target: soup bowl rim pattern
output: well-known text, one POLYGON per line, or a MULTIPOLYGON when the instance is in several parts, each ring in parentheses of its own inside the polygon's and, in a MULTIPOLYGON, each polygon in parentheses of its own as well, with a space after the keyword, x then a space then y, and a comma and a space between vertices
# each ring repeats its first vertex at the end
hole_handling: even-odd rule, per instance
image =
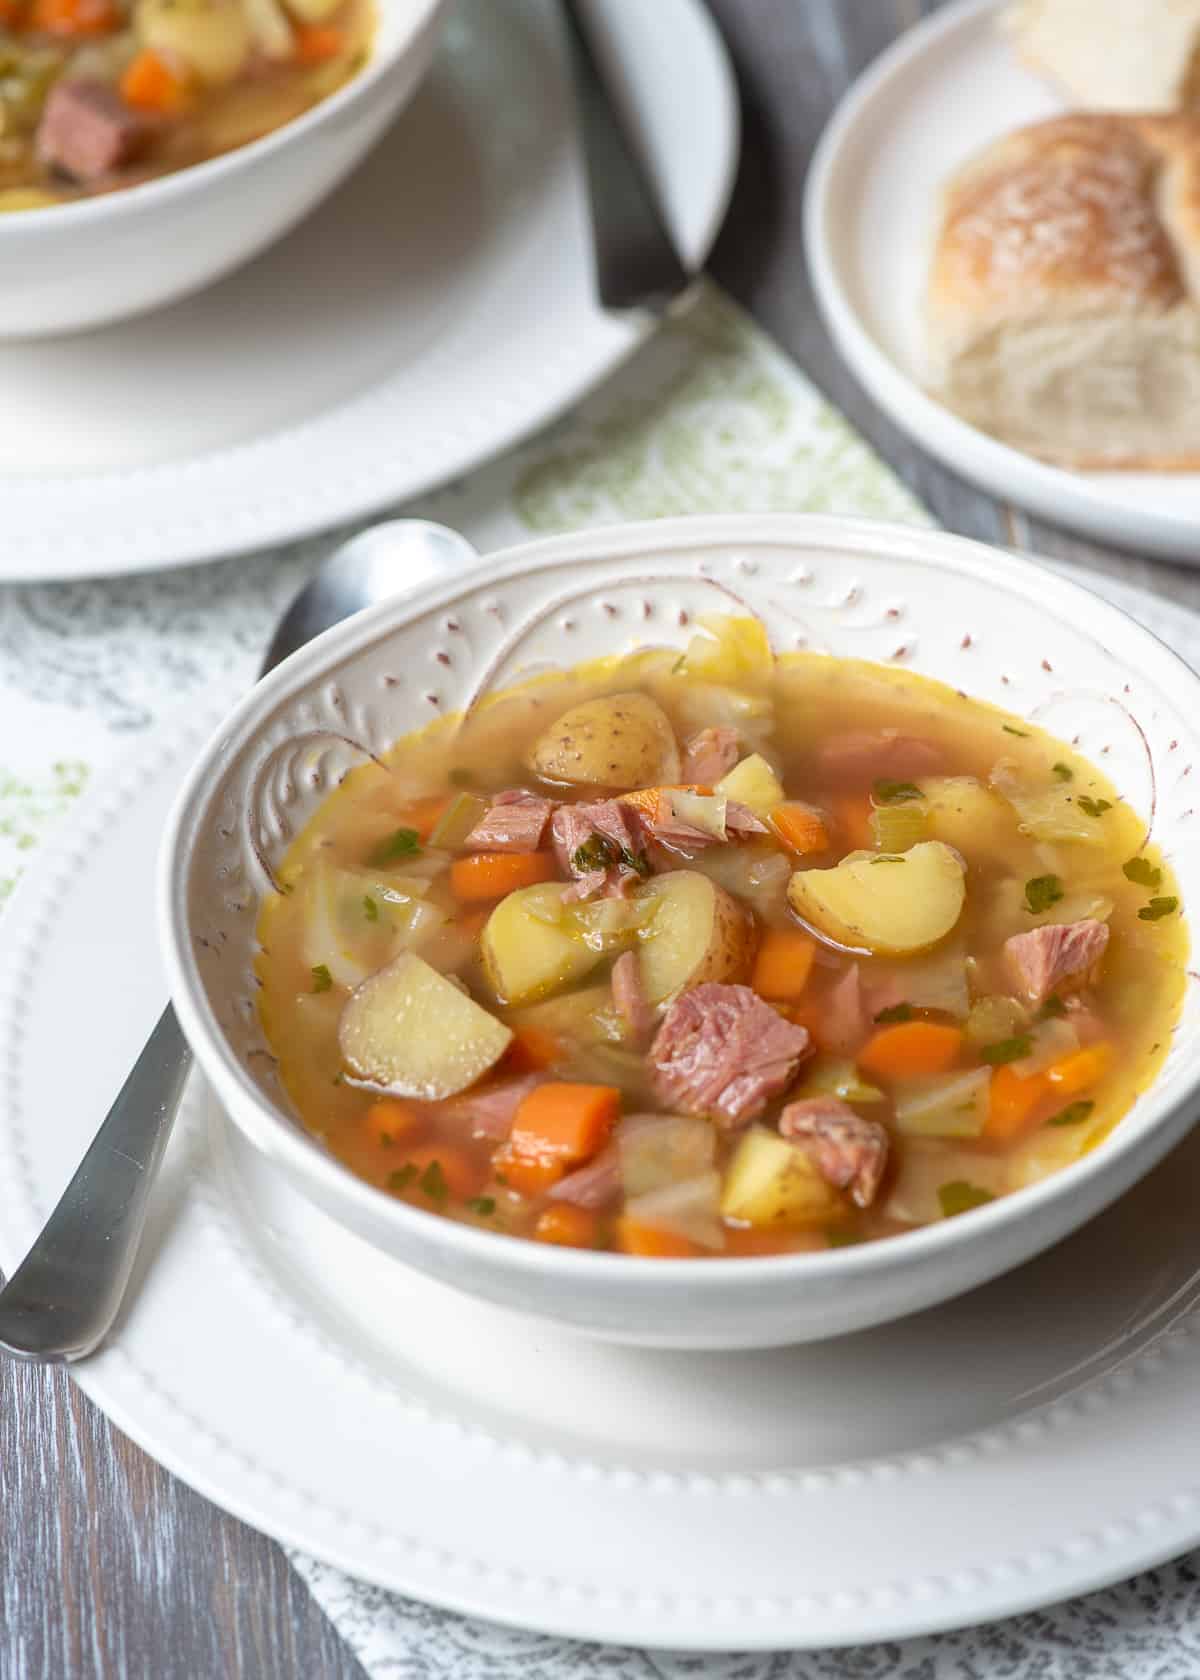
MULTIPOLYGON (((349 733, 389 703, 388 738, 397 739, 428 720, 442 654, 416 627, 435 616, 452 631, 454 657, 470 664, 466 621, 521 624, 523 654, 543 635, 561 649, 565 626, 592 638, 562 663, 576 665, 602 647, 630 646, 630 622, 612 603, 641 595, 653 642, 687 639, 677 598, 736 613, 739 601, 765 600, 768 629, 778 632, 769 592, 803 587, 824 569, 845 596, 812 614, 864 614, 861 658, 889 645, 897 662, 914 659, 922 636, 967 650, 973 636, 947 619, 946 597, 978 598, 976 647, 989 641, 979 611, 1007 606, 1019 620, 1038 624, 1036 646, 1012 649, 1050 673, 1058 644, 1095 648, 1093 675, 1126 671, 1170 708, 1181 756, 1200 752, 1200 678, 1147 630, 1081 586, 1000 549, 920 527, 815 515, 769 514, 692 517, 590 529, 509 548, 335 628, 296 654, 241 701, 201 754, 182 789, 164 834, 159 875, 160 929, 171 994, 199 1063, 236 1124, 306 1196, 367 1241, 459 1288, 611 1340, 683 1348, 767 1347, 855 1330, 930 1306, 1002 1273, 1067 1235, 1143 1176, 1191 1126, 1189 1102, 1200 1082, 1200 1060, 1177 1043, 1155 1082, 1101 1145, 1080 1160, 970 1213, 885 1240, 798 1255, 665 1261, 572 1250, 494 1234, 410 1206, 352 1175, 269 1092, 242 1030, 218 1019, 219 981, 227 938, 256 919, 257 895, 268 886, 258 859, 279 856, 304 815, 272 836, 270 811, 246 808, 230 790, 295 779, 297 766, 278 752, 304 710, 331 704, 349 733), (206 907, 225 881, 254 902, 213 932, 206 907), (413 667, 405 682, 380 673, 379 656, 408 635, 413 667), (887 593, 893 568, 905 579, 902 598, 887 593)), ((508 631, 479 657, 490 676, 519 656, 508 631)), ((1183 837, 1160 766, 1153 797, 1183 837)), ((1130 734, 1143 738, 1153 776, 1152 739, 1134 716, 1130 734)), ((1015 679, 1009 709, 1019 712, 1020 682, 1015 679)))

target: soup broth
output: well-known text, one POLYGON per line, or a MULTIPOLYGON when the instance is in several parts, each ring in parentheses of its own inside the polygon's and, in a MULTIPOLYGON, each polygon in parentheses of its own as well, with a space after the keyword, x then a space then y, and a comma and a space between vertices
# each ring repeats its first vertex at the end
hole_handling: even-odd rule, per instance
POLYGON ((1184 993, 1187 940, 1176 883, 1138 815, 1081 754, 1025 722, 911 672, 809 654, 773 657, 759 625, 741 619, 708 623, 684 656, 654 652, 539 679, 408 738, 345 777, 288 852, 260 918, 260 1013, 284 1088, 302 1121, 355 1173, 413 1206, 505 1235, 644 1256, 705 1258, 795 1252, 890 1236, 969 1211, 1060 1169, 1096 1146, 1157 1075, 1184 993))

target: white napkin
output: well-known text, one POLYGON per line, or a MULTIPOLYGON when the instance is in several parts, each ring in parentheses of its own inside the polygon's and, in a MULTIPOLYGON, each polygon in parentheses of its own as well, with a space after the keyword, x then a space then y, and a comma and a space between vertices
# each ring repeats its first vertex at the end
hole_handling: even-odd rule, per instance
MULTIPOLYGON (((534 443, 406 510, 456 525, 483 551, 538 534, 618 520, 713 510, 783 510, 852 513, 927 524, 919 505, 789 361, 726 300, 710 288, 687 317, 672 324, 608 385, 534 443)), ((89 780, 100 775, 129 739, 221 673, 252 678, 269 626, 336 536, 190 570, 104 582, 22 586, 0 591, 0 900, 11 890, 26 857, 89 780)), ((373 1680, 856 1680, 1193 1680, 1200 1675, 1200 1595, 1195 1556, 1052 1611, 935 1638, 822 1653, 739 1656, 676 1655, 585 1645, 513 1632, 420 1605, 364 1585, 301 1553, 291 1559, 373 1680)), ((1200 669, 1200 617, 1103 576, 1087 574, 1084 581, 1131 613, 1200 669)))

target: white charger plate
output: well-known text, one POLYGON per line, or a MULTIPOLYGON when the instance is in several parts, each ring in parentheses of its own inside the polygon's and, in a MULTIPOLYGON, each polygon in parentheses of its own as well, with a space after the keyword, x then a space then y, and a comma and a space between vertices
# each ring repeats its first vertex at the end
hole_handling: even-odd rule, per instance
POLYGON ((806 191, 805 234, 807 256, 818 303, 835 343, 869 394, 901 429, 955 470, 987 490, 1095 539, 1200 565, 1200 474, 1078 473, 1046 465, 986 436, 933 400, 924 390, 923 292, 945 181, 958 166, 1001 134, 1066 109, 1054 91, 1022 66, 998 25, 1006 0, 961 0, 905 34, 853 85, 833 116, 814 157, 806 191))
MULTIPOLYGON (((196 1084, 169 1152, 135 1289, 111 1345, 72 1373, 82 1388, 135 1440, 194 1487, 258 1527, 357 1576, 440 1605, 551 1633, 630 1644, 709 1650, 827 1646, 927 1633, 1016 1612, 1098 1587, 1189 1548, 1200 1539, 1200 1446, 1194 1420, 1200 1381, 1200 1136, 1068 1243, 985 1289, 904 1322, 821 1345, 737 1356, 672 1354, 585 1342, 454 1294, 377 1255, 285 1189, 196 1084)), ((163 818, 189 762, 227 707, 165 727, 84 803, 44 850, 4 915, 0 954, 0 1266, 11 1271, 44 1219, 160 1008, 163 986, 148 886, 163 818)), ((1177 608, 1107 583, 1104 591, 1182 648, 1198 646, 1197 621, 1177 608)))
MULTIPOLYGON (((77 577, 172 566, 287 541, 426 491, 535 430, 605 376, 643 340, 654 324, 644 312, 606 314, 595 300, 586 202, 555 0, 460 0, 429 79, 388 136, 351 180, 286 239, 230 278, 170 308, 101 331, 33 343, 0 345, 0 579, 77 577)), ((735 85, 723 44, 700 0, 594 0, 594 15, 624 72, 631 112, 678 244, 689 263, 703 264, 725 212, 738 160, 739 128, 735 85)))

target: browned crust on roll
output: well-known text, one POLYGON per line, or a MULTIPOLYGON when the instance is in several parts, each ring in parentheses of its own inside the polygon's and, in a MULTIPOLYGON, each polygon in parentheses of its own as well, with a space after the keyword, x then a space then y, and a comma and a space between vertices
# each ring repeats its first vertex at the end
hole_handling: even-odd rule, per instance
MULTIPOLYGON (((1092 321, 1099 317, 1152 316, 1196 308, 1200 286, 1200 114, 1127 115, 1114 113, 1075 113, 1022 128, 1004 137, 960 170, 950 181, 929 277, 928 307, 933 347, 945 366, 1000 329, 1022 323, 1092 321)), ((1185 453, 1093 454, 1048 446, 1024 451, 1043 459, 1090 470, 1200 471, 1200 443, 1185 453)))

